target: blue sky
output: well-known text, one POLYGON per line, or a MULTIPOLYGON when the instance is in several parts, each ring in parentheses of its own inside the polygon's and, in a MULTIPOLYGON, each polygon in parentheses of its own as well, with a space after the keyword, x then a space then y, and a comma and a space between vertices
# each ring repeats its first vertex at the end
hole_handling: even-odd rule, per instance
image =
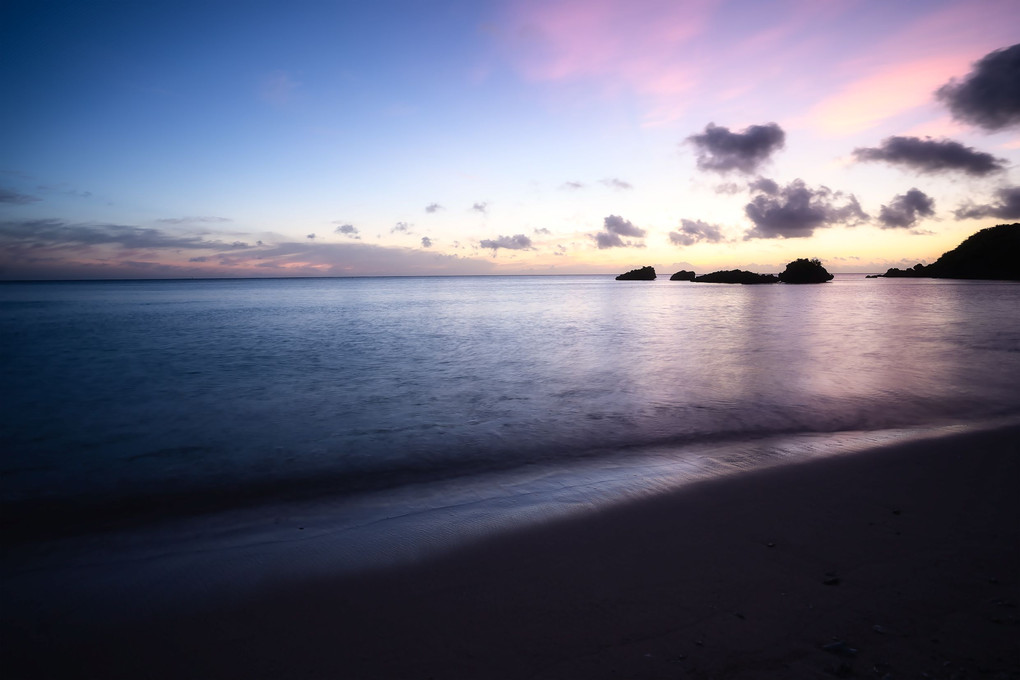
POLYGON ((651 263, 664 273, 683 267, 703 271, 735 267, 772 271, 798 256, 820 257, 832 271, 870 271, 932 259, 981 227, 1017 219, 1020 135, 1015 58, 1020 5, 1009 1, 927 2, 660 2, 608 0, 530 2, 37 2, 6 2, 0 10, 0 71, 7 101, 0 109, 0 278, 76 278, 615 272, 651 263), (1002 101, 972 100, 963 88, 941 97, 935 91, 987 71, 1016 90, 1002 101))

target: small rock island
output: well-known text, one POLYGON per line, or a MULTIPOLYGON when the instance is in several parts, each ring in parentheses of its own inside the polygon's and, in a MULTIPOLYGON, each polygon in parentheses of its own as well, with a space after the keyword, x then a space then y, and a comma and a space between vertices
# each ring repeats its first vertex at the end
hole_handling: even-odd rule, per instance
POLYGON ((671 275, 670 280, 673 281, 693 281, 696 275, 695 272, 686 270, 681 270, 671 275))
POLYGON ((1005 280, 1020 281, 1020 223, 999 225, 981 230, 966 239, 954 249, 945 253, 930 265, 917 264, 909 269, 890 268, 885 274, 871 275, 866 278, 927 278, 1005 280))
POLYGON ((831 280, 835 277, 827 271, 818 259, 811 259, 801 258, 787 264, 785 271, 779 274, 779 280, 784 283, 797 284, 807 284, 824 283, 831 280))
POLYGON ((693 282, 716 283, 743 284, 763 284, 778 283, 780 279, 776 276, 771 274, 759 274, 743 270, 734 269, 714 272, 695 277, 693 282))
POLYGON ((645 266, 640 268, 629 271, 616 277, 616 280, 632 280, 651 281, 656 279, 656 273, 653 267, 649 266, 645 266))

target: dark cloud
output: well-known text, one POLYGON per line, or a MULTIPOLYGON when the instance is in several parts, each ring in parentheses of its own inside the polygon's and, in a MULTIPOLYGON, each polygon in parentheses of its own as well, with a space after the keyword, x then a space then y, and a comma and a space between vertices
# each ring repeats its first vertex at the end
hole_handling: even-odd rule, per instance
POLYGON ((575 181, 567 181, 561 185, 560 189, 573 190, 577 190, 582 189, 586 186, 583 183, 575 181))
POLYGON ((706 223, 699 220, 695 220, 681 219, 681 228, 677 231, 670 231, 669 236, 670 242, 679 246, 688 246, 701 241, 710 242, 719 242, 725 240, 719 226, 706 223))
POLYGON ((991 131, 999 130, 1020 124, 1020 43, 1009 47, 991 52, 976 63, 970 73, 961 81, 952 80, 937 91, 936 96, 948 106, 954 118, 991 131))
POLYGON ((157 220, 157 222, 167 224, 205 223, 227 223, 232 221, 232 219, 214 216, 186 216, 188 217, 170 218, 164 218, 157 220))
POLYGON ((347 236, 347 237, 355 239, 360 239, 359 230, 351 224, 345 223, 339 225, 334 231, 335 233, 347 236))
POLYGON ((426 236, 421 238, 421 244, 423 248, 430 248, 432 245, 432 240, 428 237, 426 236))
POLYGON ((397 222, 391 229, 390 233, 409 233, 410 225, 405 222, 397 222))
POLYGON ((483 214, 487 214, 488 202, 478 202, 473 204, 472 210, 483 214))
POLYGON ((752 125, 738 133, 731 132, 728 128, 709 123, 703 133, 689 136, 686 140, 695 147, 697 167, 702 170, 720 172, 736 171, 744 173, 752 173, 766 162, 774 152, 782 148, 785 143, 785 133, 775 122, 764 125, 752 125))
POLYGON ((625 236, 629 237, 642 238, 646 235, 646 231, 637 227, 627 220, 617 215, 611 215, 604 218, 604 230, 597 233, 593 236, 599 249, 604 249, 618 247, 645 247, 640 243, 626 241, 621 237, 625 236))
POLYGON ((929 217, 934 215, 934 199, 915 188, 913 188, 904 194, 895 196, 889 205, 883 205, 878 219, 881 227, 885 229, 894 228, 909 228, 914 226, 921 217, 929 217))
POLYGON ((998 219, 1020 219, 1020 186, 999 188, 996 193, 998 200, 997 204, 976 205, 970 202, 954 211, 954 216, 958 219, 974 219, 991 217, 998 219))
POLYGON ((551 235, 552 232, 547 228, 537 228, 533 230, 535 234, 540 235, 551 235))
POLYGON ((761 177, 748 184, 748 189, 753 192, 763 193, 772 196, 779 194, 779 187, 778 183, 771 179, 761 177))
POLYGON ((20 193, 0 186, 0 203, 13 204, 17 205, 26 204, 41 200, 37 197, 20 193))
POLYGON ((604 219, 604 227, 607 232, 617 234, 621 236, 642 237, 646 236, 646 231, 637 227, 630 222, 617 215, 610 215, 604 219))
POLYGON ((532 242, 530 238, 523 234, 519 234, 512 236, 499 236, 495 239, 487 239, 480 241, 480 246, 485 249, 490 249, 496 251, 501 248, 511 250, 530 250, 532 247, 532 242))
POLYGON ((431 214, 443 209, 443 206, 437 203, 431 203, 425 207, 425 211, 431 214))
POLYGON ((599 182, 608 187, 621 190, 628 190, 633 189, 633 185, 625 181, 618 178, 605 178, 599 182))
POLYGON ((835 192, 824 186, 814 189, 808 187, 802 180, 798 179, 784 187, 779 187, 775 195, 760 194, 745 206, 745 212, 755 226, 745 234, 745 240, 756 238, 794 238, 811 236, 815 229, 840 224, 855 226, 868 219, 853 195, 846 196, 840 192, 835 192))
POLYGON ((936 140, 929 138, 922 139, 917 137, 894 136, 884 139, 880 147, 854 149, 853 156, 858 161, 882 161, 906 166, 923 173, 934 173, 950 171, 961 171, 973 176, 982 176, 1004 170, 1004 160, 948 139, 936 140))

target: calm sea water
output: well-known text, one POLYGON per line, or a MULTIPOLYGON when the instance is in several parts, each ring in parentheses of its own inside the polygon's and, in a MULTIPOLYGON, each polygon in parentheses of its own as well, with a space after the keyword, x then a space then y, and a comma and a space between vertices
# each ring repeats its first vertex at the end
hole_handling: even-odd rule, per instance
POLYGON ((0 286, 0 357, 5 405, 2 411, 4 501, 81 493, 99 495, 228 484, 234 487, 281 479, 320 481, 331 476, 357 486, 377 487, 540 462, 560 461, 712 439, 907 427, 1020 413, 1020 284, 919 280, 869 280, 845 275, 823 286, 732 286, 668 282, 616 282, 610 277, 518 277, 180 281, 7 284, 0 286))
MULTIPOLYGON (((671 282, 618 282, 607 276, 23 283, 0 284, 0 434, 3 509, 21 539, 60 534, 86 536, 112 519, 136 516, 141 527, 169 517, 203 517, 201 527, 185 531, 181 554, 209 554, 194 546, 201 535, 219 546, 273 542, 292 546, 299 529, 304 553, 332 568, 352 555, 408 551, 505 524, 507 517, 546 517, 613 497, 664 488, 690 478, 829 452, 855 442, 881 442, 890 433, 1020 417, 1020 283, 877 279, 843 275, 825 286, 736 286, 671 282), (255 513, 244 531, 212 520, 233 509, 255 513)), ((137 541, 119 570, 104 566, 99 590, 140 578, 137 541)), ((38 551, 13 565, 10 593, 28 592, 25 579, 40 578, 38 551)), ((54 592, 53 583, 83 583, 82 574, 65 575, 68 558, 46 553, 57 576, 40 581, 39 592, 54 592)), ((206 568, 171 566, 164 558, 141 591, 171 572, 212 573, 206 568)), ((236 564, 267 565, 261 551, 258 560, 233 556, 228 579, 236 579, 236 564)), ((170 542, 163 537, 141 551, 166 556, 170 542)), ((91 568, 99 542, 79 550, 91 568)))

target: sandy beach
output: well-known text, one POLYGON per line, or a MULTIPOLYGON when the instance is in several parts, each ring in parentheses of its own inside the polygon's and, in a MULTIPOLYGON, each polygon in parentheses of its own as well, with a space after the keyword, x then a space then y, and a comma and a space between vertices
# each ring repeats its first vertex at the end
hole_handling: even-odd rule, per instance
POLYGON ((3 613, 3 666, 9 678, 763 678, 767 677, 1020 678, 1020 427, 916 442, 699 483, 666 495, 483 540, 428 561, 356 575, 268 585, 242 601, 194 603, 127 623, 74 626, 3 613))

